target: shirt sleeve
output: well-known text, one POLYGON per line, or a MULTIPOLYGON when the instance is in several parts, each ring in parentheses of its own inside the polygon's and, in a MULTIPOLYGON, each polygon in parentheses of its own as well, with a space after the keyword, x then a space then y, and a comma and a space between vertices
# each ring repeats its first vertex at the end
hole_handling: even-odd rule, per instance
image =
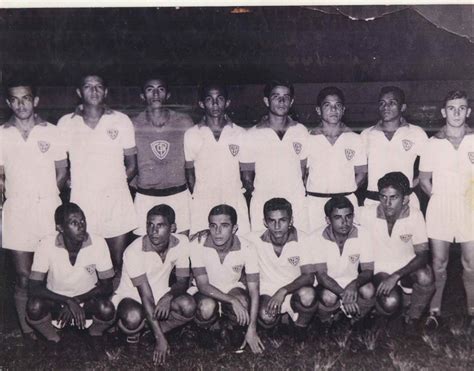
POLYGON ((108 246, 103 238, 95 237, 94 246, 94 251, 96 252, 97 256, 96 268, 98 275, 99 279, 105 279, 110 278, 114 276, 114 271, 108 246))
POLYGON ((423 172, 433 172, 434 166, 433 162, 435 159, 435 155, 434 157, 431 153, 431 149, 433 145, 433 140, 429 140, 425 142, 421 151, 420 158, 419 170, 423 172))
POLYGON ((321 239, 315 236, 313 237, 312 238, 311 248, 312 262, 314 264, 320 264, 327 263, 327 250, 324 245, 325 245, 321 239))
POLYGON ((178 258, 176 262, 176 275, 180 277, 189 277, 190 273, 189 271, 190 263, 190 255, 189 242, 188 242, 184 240, 180 240, 179 251, 180 249, 178 258))
POLYGON ((309 133, 306 127, 303 127, 301 130, 302 133, 300 141, 301 141, 301 149, 298 155, 301 161, 302 160, 306 160, 308 156, 308 145, 309 133))
POLYGON ((425 131, 421 128, 420 129, 417 142, 418 142, 416 146, 416 152, 418 156, 421 156, 423 152, 425 146, 428 140, 428 137, 425 131))
POLYGON ((205 268, 205 263, 204 263, 202 247, 197 243, 192 243, 190 246, 189 251, 191 252, 189 252, 191 263, 192 268, 205 268))
POLYGON ((360 135, 360 140, 361 138, 363 148, 364 148, 366 156, 368 157, 370 153, 369 146, 369 132, 370 128, 366 128, 368 129, 363 130, 360 135))
POLYGON ((259 272, 258 256, 255 248, 253 245, 249 244, 245 249, 246 253, 245 260, 245 271, 247 275, 254 274, 258 274, 259 272))
POLYGON ((366 150, 360 135, 355 134, 355 139, 356 137, 355 144, 355 151, 354 166, 364 166, 368 164, 366 150))
MULTIPOLYGON (((132 282, 138 277, 146 275, 146 270, 140 255, 136 250, 129 247, 124 253, 123 264, 132 282)), ((140 241, 142 240, 140 237, 140 241)))
POLYGON ((4 149, 3 142, 3 131, 4 130, 0 129, 0 167, 3 167, 4 165, 3 153, 4 149))
POLYGON ((411 225, 413 226, 412 231, 412 239, 413 245, 417 245, 425 243, 429 242, 428 241, 427 233, 426 228, 426 224, 422 214, 419 210, 413 209, 409 211, 414 213, 413 223, 411 225))
POLYGON ((308 236, 303 237, 301 236, 302 240, 300 252, 300 267, 307 266, 314 266, 314 258, 312 252, 312 248, 314 248, 311 243, 311 238, 307 237, 308 236))
POLYGON ((58 134, 63 147, 66 152, 70 151, 71 143, 71 137, 70 133, 68 129, 68 120, 70 119, 70 115, 69 114, 60 118, 59 122, 58 120, 57 126, 59 134, 58 134))
POLYGON ((58 166, 59 165, 64 165, 63 167, 67 166, 67 146, 60 129, 56 128, 58 127, 53 127, 54 139, 52 150, 53 150, 53 160, 55 161, 57 168, 58 166))
POLYGON ((134 127, 132 122, 129 117, 123 114, 122 121, 123 121, 120 135, 121 145, 124 151, 124 154, 127 155, 136 154, 136 145, 134 127))
POLYGON ((50 241, 52 240, 46 239, 40 241, 35 251, 32 265, 31 270, 30 279, 42 281, 45 277, 49 269, 49 248, 48 244, 52 242, 50 241))
POLYGON ((196 146, 196 138, 197 140, 195 133, 192 133, 196 130, 193 128, 187 129, 184 135, 184 146, 185 160, 187 164, 194 162, 197 156, 199 149, 197 144, 196 146))
POLYGON ((248 130, 242 134, 242 145, 240 151, 241 153, 239 159, 240 163, 249 164, 254 164, 256 160, 256 155, 255 155, 253 142, 255 139, 256 131, 257 130, 253 128, 248 130))
POLYGON ((361 239, 360 243, 362 244, 361 249, 360 263, 362 264, 367 263, 373 263, 374 261, 374 240, 373 240, 369 231, 365 229, 360 228, 359 230, 362 238, 361 239))

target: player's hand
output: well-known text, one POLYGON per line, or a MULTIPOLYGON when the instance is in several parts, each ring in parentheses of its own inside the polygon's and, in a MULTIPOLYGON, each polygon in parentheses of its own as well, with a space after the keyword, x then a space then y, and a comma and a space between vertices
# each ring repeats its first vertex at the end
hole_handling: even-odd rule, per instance
POLYGON ((73 317, 71 312, 68 307, 69 306, 63 306, 60 311, 58 317, 58 323, 60 328, 63 328, 70 323, 73 317))
POLYGON ((237 321, 240 326, 244 326, 249 324, 249 315, 247 310, 237 298, 234 298, 231 303, 234 312, 237 318, 237 321))
POLYGON ((171 307, 171 303, 173 299, 172 295, 165 294, 158 302, 155 308, 154 313, 154 317, 158 320, 165 320, 168 318, 170 311, 171 307))
POLYGON ((265 349, 265 348, 261 340, 258 335, 255 327, 251 327, 249 326, 246 333, 244 341, 240 349, 244 349, 247 344, 249 345, 253 353, 257 354, 262 353, 265 349))
POLYGON ((391 275, 381 282, 377 288, 376 295, 379 296, 383 295, 386 296, 391 292, 396 285, 397 283, 400 278, 397 274, 393 274, 391 275))
POLYGON ((201 241, 207 238, 210 233, 209 229, 204 229, 206 230, 202 230, 194 234, 189 236, 189 241, 191 242, 197 239, 199 244, 201 241))
POLYGON ((85 327, 85 313, 82 307, 80 306, 78 301, 77 301, 73 298, 72 298, 67 301, 67 305, 72 314, 75 324, 79 329, 84 329, 85 327))
POLYGON ((341 306, 341 308, 345 314, 351 317, 355 317, 360 315, 360 309, 357 303, 351 303, 345 304, 347 303, 342 303, 341 306))
POLYGON ((357 301, 358 297, 358 290, 357 286, 355 282, 350 282, 352 283, 348 284, 342 293, 341 298, 343 303, 346 304, 354 303, 357 301))
POLYGON ((166 356, 170 354, 170 348, 168 343, 164 337, 163 339, 161 339, 156 341, 153 353, 153 361, 154 365, 162 365, 164 364, 166 360, 166 356))
POLYGON ((285 289, 281 288, 272 296, 267 305, 266 310, 270 315, 274 316, 280 313, 281 311, 281 307, 285 299, 287 292, 285 289))

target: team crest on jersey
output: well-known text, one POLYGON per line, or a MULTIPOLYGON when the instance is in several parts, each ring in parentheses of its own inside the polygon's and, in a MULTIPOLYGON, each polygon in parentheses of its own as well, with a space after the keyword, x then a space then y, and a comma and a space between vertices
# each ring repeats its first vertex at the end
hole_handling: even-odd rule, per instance
POLYGON ((414 143, 414 142, 411 141, 407 139, 403 139, 402 141, 403 149, 404 147, 405 151, 409 151, 412 147, 414 143))
POLYGON ((345 155, 348 161, 352 160, 353 156, 354 158, 355 152, 355 151, 351 149, 345 149, 345 155))
POLYGON ((120 132, 116 129, 109 129, 108 128, 107 133, 112 140, 115 140, 117 137, 119 133, 120 132))
POLYGON ((469 160, 472 161, 470 162, 474 164, 474 152, 468 152, 468 154, 469 160))
POLYGON ((96 268, 95 264, 90 264, 92 265, 88 265, 84 267, 89 274, 91 275, 95 274, 96 268))
POLYGON ((289 256, 288 261, 291 265, 296 266, 299 264, 300 258, 299 256, 292 256, 294 257, 290 257, 289 256))
POLYGON ((360 254, 353 254, 348 257, 350 262, 353 264, 357 263, 359 260, 360 254))
POLYGON ((400 239, 405 243, 407 243, 411 240, 412 236, 412 234, 403 234, 405 235, 400 235, 400 239))
POLYGON ((236 266, 232 266, 232 268, 233 272, 234 272, 238 274, 240 274, 242 270, 243 266, 244 265, 234 265, 236 266))
POLYGON ((229 149, 231 153, 234 157, 239 153, 239 148, 241 148, 237 145, 233 144, 229 144, 229 149))
POLYGON ((49 149, 50 147, 50 143, 45 141, 37 141, 39 149, 42 153, 46 153, 49 149))
POLYGON ((302 144, 298 142, 293 142, 293 147, 297 155, 299 155, 301 152, 302 148, 302 144))
POLYGON ((152 150, 154 154, 159 160, 163 160, 167 155, 169 152, 170 147, 170 143, 166 141, 162 140, 156 140, 150 144, 152 150))

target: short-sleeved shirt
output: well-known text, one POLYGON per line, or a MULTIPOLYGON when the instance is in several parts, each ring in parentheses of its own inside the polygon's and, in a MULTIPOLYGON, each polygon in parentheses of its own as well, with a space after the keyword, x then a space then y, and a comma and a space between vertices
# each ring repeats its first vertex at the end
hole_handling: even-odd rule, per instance
POLYGON ((237 236, 233 237, 232 245, 228 253, 221 264, 216 246, 209 235, 203 243, 195 242, 191 245, 190 250, 191 265, 196 276, 202 274, 207 274, 209 283, 225 293, 238 286, 241 275, 244 269, 247 277, 247 281, 258 281, 258 275, 259 271, 257 254, 253 245, 248 241, 237 236))
POLYGON ((393 227, 391 237, 388 233, 387 222, 381 204, 374 204, 360 209, 360 224, 369 229, 374 239, 375 273, 384 272, 391 274, 405 266, 415 257, 415 250, 428 248, 428 241, 425 222, 422 212, 415 208, 411 208, 407 205, 403 210, 393 227))
POLYGON ((275 193, 276 190, 281 190, 282 194, 304 194, 305 191, 302 179, 301 166, 301 162, 307 159, 306 143, 309 135, 305 126, 288 118, 290 122, 285 134, 281 140, 277 133, 273 129, 268 126, 268 122, 265 120, 248 130, 245 136, 240 161, 242 170, 255 170, 255 177, 254 186, 256 192, 269 193, 275 193))
POLYGON ((377 191, 377 183, 379 179, 389 172, 399 171, 406 175, 413 187, 414 163, 417 156, 421 156, 422 150, 427 140, 427 136, 423 129, 418 126, 410 124, 403 120, 401 125, 396 131, 391 140, 388 140, 381 128, 380 122, 373 126, 362 131, 361 135, 366 151, 368 159, 368 190, 373 191, 377 191))
POLYGON ((153 125, 148 113, 146 110, 133 119, 137 149, 138 172, 137 183, 138 187, 145 189, 165 189, 180 186, 186 183, 185 175, 184 138, 185 131, 194 125, 192 120, 189 115, 168 109, 169 117, 165 124, 159 128, 153 125))
POLYGON ((420 171, 427 172, 432 172, 432 193, 445 195, 449 194, 458 195, 465 195, 472 191, 474 184, 474 133, 471 129, 464 137, 457 150, 453 146, 446 137, 443 129, 442 131, 429 139, 426 145, 420 160, 420 171))
POLYGON ((331 226, 327 226, 312 233, 312 252, 317 271, 322 269, 343 288, 358 277, 359 264, 362 269, 374 269, 374 244, 368 230, 360 226, 353 226, 344 245, 343 250, 341 254, 332 230, 331 226))
POLYGON ((5 173, 6 189, 6 199, 16 196, 38 198, 57 196, 59 192, 56 181, 56 167, 67 167, 67 157, 64 145, 57 127, 36 117, 35 124, 26 140, 22 136, 19 130, 15 126, 13 117, 0 128, 0 144, 1 160, 0 165, 5 173))
POLYGON ((82 112, 79 107, 75 112, 64 116, 59 120, 58 125, 66 141, 71 167, 71 184, 73 193, 86 190, 101 191, 106 189, 127 187, 127 180, 124 159, 124 155, 131 155, 136 153, 134 129, 131 121, 125 114, 107 108, 94 129, 90 128, 83 120, 82 112))
POLYGON ((98 278, 102 279, 113 278, 114 272, 108 247, 104 239, 90 233, 78 253, 75 264, 71 265, 62 234, 56 234, 48 236, 41 240, 38 247, 35 251, 31 272, 30 279, 37 280, 43 280, 47 275, 47 288, 55 293, 69 297, 74 297, 85 293, 93 289, 98 282, 98 278))
POLYGON ((227 193, 233 194, 242 192, 242 183, 240 177, 239 163, 243 139, 245 133, 244 129, 231 122, 225 125, 218 140, 216 140, 210 128, 202 122, 197 125, 189 129, 185 134, 184 141, 186 165, 189 168, 195 167, 196 181, 194 190, 195 194, 199 194, 203 192, 216 193, 225 195, 227 193))
POLYGON ((277 290, 287 285, 296 279, 303 273, 314 272, 314 268, 309 237, 301 231, 291 228, 288 239, 282 250, 281 255, 277 257, 270 237, 270 233, 267 229, 263 234, 260 232, 254 232, 248 235, 248 239, 253 243, 257 251, 260 275, 260 289, 262 293, 273 293, 277 290))
POLYGON ((176 276, 181 277, 189 277, 189 243, 185 237, 180 235, 172 234, 170 237, 169 245, 164 262, 158 253, 154 250, 148 237, 146 236, 137 239, 127 247, 124 253, 122 275, 120 283, 117 289, 116 294, 123 298, 128 297, 140 302, 141 300, 137 287, 142 284, 147 280, 151 288, 156 301, 169 290, 169 279, 172 271, 176 266, 176 276))
POLYGON ((355 180, 355 167, 366 166, 367 162, 365 150, 360 136, 349 129, 344 130, 333 145, 329 142, 324 134, 318 128, 310 134, 307 143, 307 151, 308 157, 307 166, 309 170, 307 189, 309 192, 330 193, 354 192, 357 188, 355 180))

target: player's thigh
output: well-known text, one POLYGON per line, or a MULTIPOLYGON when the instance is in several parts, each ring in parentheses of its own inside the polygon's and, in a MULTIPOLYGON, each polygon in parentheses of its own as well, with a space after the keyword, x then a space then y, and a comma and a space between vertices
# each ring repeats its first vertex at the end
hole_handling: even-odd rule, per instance
POLYGON ((464 242, 460 243, 461 247, 461 251, 462 257, 461 257, 464 269, 472 271, 474 271, 474 241, 470 241, 468 242, 464 242))
POLYGON ((11 250, 10 254, 15 270, 17 277, 17 283, 21 286, 26 286, 28 281, 31 270, 34 254, 33 252, 21 251, 11 250))

